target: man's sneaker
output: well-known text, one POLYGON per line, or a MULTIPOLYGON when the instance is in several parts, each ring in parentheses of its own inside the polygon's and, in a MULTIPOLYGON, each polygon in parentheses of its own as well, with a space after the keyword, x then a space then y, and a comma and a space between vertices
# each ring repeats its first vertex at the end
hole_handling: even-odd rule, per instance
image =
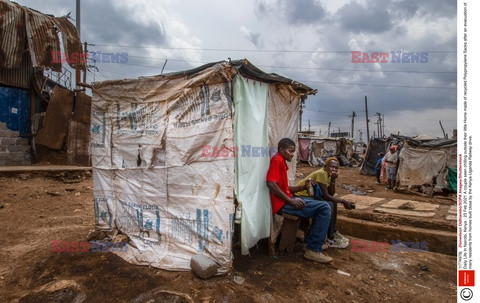
MULTIPOLYGON (((322 251, 327 250, 329 247, 326 241, 322 246, 322 251)), ((303 245, 305 251, 309 249, 307 249, 307 244, 304 243, 304 247, 303 245)))
POLYGON ((348 247, 349 243, 350 242, 341 241, 337 239, 332 240, 328 239, 327 239, 326 243, 327 243, 329 247, 334 248, 343 248, 341 249, 348 247))
POLYGON ((309 260, 321 263, 328 263, 332 261, 333 259, 330 257, 326 255, 321 252, 315 252, 307 249, 305 252, 304 257, 309 260))
POLYGON ((349 243, 349 239, 344 236, 337 231, 336 231, 334 235, 334 239, 336 240, 340 240, 341 242, 345 242, 349 243))

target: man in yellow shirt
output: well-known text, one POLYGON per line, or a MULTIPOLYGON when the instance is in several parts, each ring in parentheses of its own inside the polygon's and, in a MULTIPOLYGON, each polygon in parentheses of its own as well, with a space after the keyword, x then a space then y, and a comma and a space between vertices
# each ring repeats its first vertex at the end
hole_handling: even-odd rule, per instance
MULTIPOLYGON (((295 185, 300 186, 304 186, 309 177, 312 180, 314 188, 314 198, 327 201, 331 208, 331 217, 328 231, 326 244, 330 247, 337 248, 346 248, 349 244, 349 240, 338 232, 336 229, 337 203, 342 203, 346 209, 355 209, 355 203, 336 197, 334 197, 335 193, 335 183, 338 176, 338 171, 339 163, 336 157, 330 157, 325 161, 325 165, 320 169, 313 172, 295 185)), ((304 190, 296 193, 296 196, 308 196, 307 190, 304 190)))

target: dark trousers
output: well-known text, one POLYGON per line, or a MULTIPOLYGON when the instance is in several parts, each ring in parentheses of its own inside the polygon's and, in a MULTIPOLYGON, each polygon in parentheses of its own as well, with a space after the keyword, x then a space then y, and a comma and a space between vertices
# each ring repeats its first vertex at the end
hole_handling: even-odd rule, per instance
POLYGON ((314 188, 314 197, 315 199, 324 201, 328 203, 330 207, 331 211, 330 223, 328 228, 327 237, 328 239, 333 240, 334 238, 335 232, 337 231, 336 227, 337 211, 337 203, 325 200, 323 194, 319 185, 315 183, 314 188))
POLYGON ((382 183, 380 181, 381 170, 377 170, 379 171, 376 171, 376 175, 377 181, 378 183, 382 183))

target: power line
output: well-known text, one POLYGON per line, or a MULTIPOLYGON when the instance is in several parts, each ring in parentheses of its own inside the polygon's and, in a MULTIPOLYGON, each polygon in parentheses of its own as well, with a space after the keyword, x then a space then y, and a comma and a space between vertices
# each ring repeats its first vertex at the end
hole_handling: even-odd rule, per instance
POLYGON ((443 87, 423 86, 418 86, 398 85, 379 84, 361 83, 350 83, 334 82, 322 81, 302 80, 297 80, 297 82, 306 82, 323 84, 342 85, 350 85, 369 86, 388 87, 409 88, 420 88, 441 89, 458 89, 455 87, 443 87))
MULTIPOLYGON (((387 73, 402 73, 425 74, 456 74, 456 71, 420 71, 410 70, 404 71, 400 70, 394 71, 396 70, 377 70, 353 69, 331 68, 309 67, 286 66, 264 65, 257 65, 258 67, 269 68, 292 69, 307 70, 330 71, 360 72, 373 72, 378 73, 376 72, 387 73)), ((173 59, 156 57, 134 56, 130 55, 127 57, 142 59, 166 60, 179 62, 194 63, 198 63, 205 64, 209 62, 205 61, 192 60, 178 59, 173 59)))
MULTIPOLYGON (((297 80, 297 82, 306 82, 322 84, 343 85, 349 85, 370 86, 387 87, 408 88, 419 88, 440 89, 456 89, 456 87, 444 87, 422 86, 418 86, 396 85, 381 84, 359 83, 350 83, 334 82, 322 81, 302 80, 297 80)), ((129 63, 121 63, 126 65, 142 67, 146 68, 161 69, 160 67, 156 66, 141 65, 129 63)), ((174 71, 174 69, 165 68, 168 70, 170 70, 174 71)))
MULTIPOLYGON (((262 49, 264 50, 240 49, 232 49, 210 48, 181 47, 170 47, 148 46, 126 45, 106 44, 92 43, 98 46, 108 46, 128 48, 132 48, 149 49, 149 48, 165 50, 176 50, 199 51, 225 51, 246 52, 275 53, 273 52, 294 53, 351 53, 351 50, 284 50, 270 50, 262 49)), ((457 51, 450 50, 440 50, 432 51, 422 50, 416 52, 441 53, 457 53, 457 51)), ((377 51, 369 51, 365 50, 364 52, 379 52, 377 51)))

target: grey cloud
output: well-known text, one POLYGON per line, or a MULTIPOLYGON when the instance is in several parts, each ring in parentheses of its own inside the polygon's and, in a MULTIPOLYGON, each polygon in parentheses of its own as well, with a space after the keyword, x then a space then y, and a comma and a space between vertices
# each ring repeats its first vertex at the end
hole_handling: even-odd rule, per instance
POLYGON ((251 31, 244 27, 241 27, 240 29, 243 34, 247 39, 249 41, 253 44, 258 48, 263 48, 264 44, 260 33, 252 33, 251 31))
POLYGON ((426 0, 422 1, 412 0, 404 0, 402 1, 396 1, 389 4, 389 11, 398 19, 409 19, 417 15, 423 16, 436 17, 441 17, 454 18, 456 15, 456 2, 449 0, 426 0))
POLYGON ((248 38, 253 44, 259 48, 261 48, 263 47, 263 43, 261 39, 261 35, 258 33, 252 33, 248 38))
POLYGON ((317 24, 325 22, 327 18, 327 13, 325 8, 320 2, 313 0, 277 0, 277 2, 271 5, 262 0, 256 0, 254 6, 254 12, 257 18, 261 19, 269 15, 276 18, 279 15, 283 16, 289 24, 297 26, 304 25, 317 24))
POLYGON ((84 39, 90 42, 119 44, 124 43, 131 45, 165 45, 167 42, 167 37, 164 29, 156 24, 143 24, 133 19, 128 12, 123 10, 117 5, 116 1, 111 0, 98 2, 90 0, 82 2, 83 6, 82 10, 89 13, 82 16, 83 28, 87 34, 84 39))
POLYGON ((362 32, 379 33, 387 31, 391 29, 393 25, 391 19, 391 17, 388 11, 384 6, 369 2, 366 7, 354 1, 343 6, 337 13, 338 21, 343 29, 356 33, 362 32))
POLYGON ((289 23, 295 25, 306 25, 321 22, 326 15, 326 11, 324 7, 319 3, 313 0, 299 0, 295 1, 289 0, 283 0, 283 5, 284 13, 289 23))
POLYGON ((264 17, 268 14, 269 9, 270 9, 267 3, 263 0, 255 0, 254 7, 254 13, 256 17, 260 19, 264 17))

